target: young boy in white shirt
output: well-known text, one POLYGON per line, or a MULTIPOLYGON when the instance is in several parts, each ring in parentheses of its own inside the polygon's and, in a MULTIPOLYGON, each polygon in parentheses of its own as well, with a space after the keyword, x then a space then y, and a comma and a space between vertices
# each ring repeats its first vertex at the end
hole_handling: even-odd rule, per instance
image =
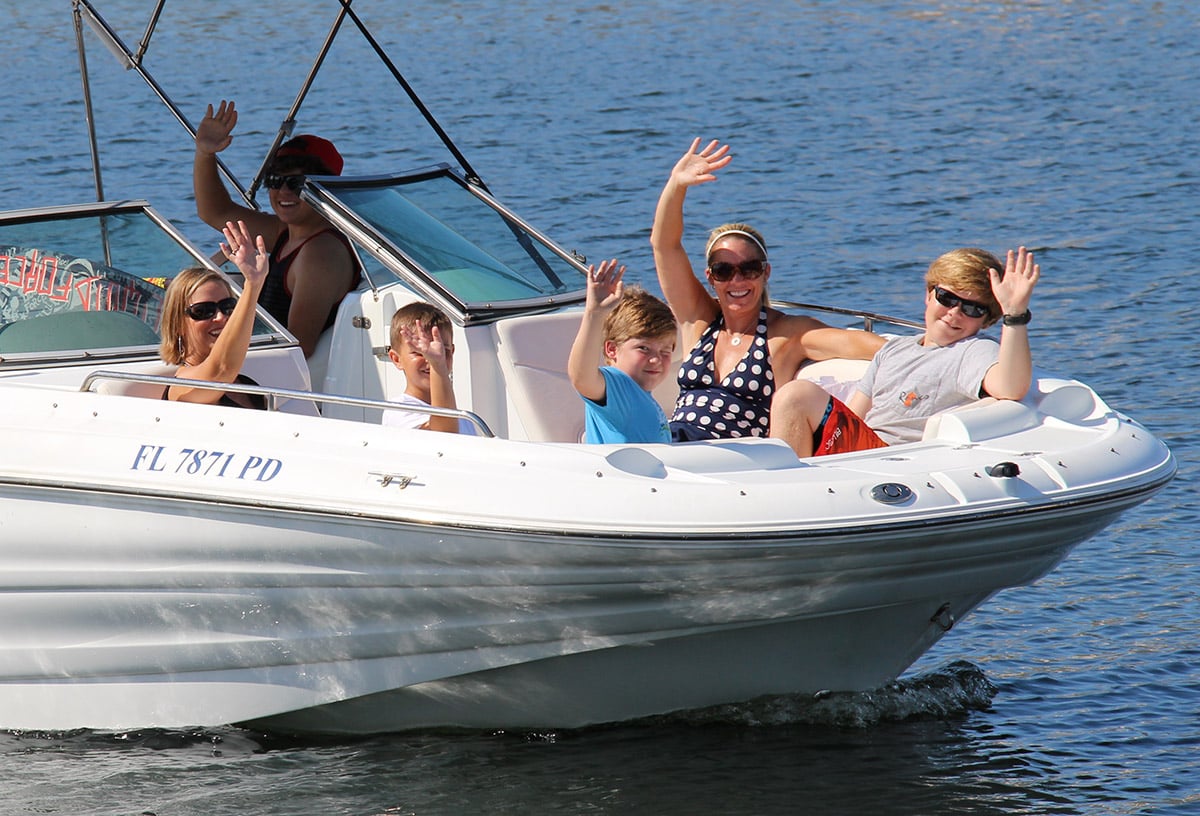
MULTIPOLYGON (((453 352, 452 325, 445 313, 430 303, 415 302, 398 309, 391 320, 389 358, 405 374, 406 390, 396 404, 455 409, 456 405, 451 377, 453 352)), ((383 413, 382 425, 423 429, 452 433, 475 434, 474 424, 457 418, 437 416, 417 411, 388 410, 383 413)))

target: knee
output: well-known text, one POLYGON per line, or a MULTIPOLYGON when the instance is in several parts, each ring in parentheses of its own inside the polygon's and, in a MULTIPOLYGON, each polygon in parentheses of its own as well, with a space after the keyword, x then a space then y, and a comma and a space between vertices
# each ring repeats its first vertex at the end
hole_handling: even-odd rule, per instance
POLYGON ((782 385, 776 392, 772 401, 772 413, 780 411, 787 415, 810 415, 815 411, 823 412, 830 395, 821 387, 807 380, 793 380, 782 385))

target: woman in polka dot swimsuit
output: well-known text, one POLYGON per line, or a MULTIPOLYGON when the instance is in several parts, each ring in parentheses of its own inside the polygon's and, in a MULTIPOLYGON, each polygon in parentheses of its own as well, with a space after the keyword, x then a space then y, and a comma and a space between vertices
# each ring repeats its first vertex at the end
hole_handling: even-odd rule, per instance
POLYGON ((688 187, 716 180, 716 173, 732 160, 728 147, 714 140, 702 149, 697 138, 673 169, 658 202, 651 238, 659 284, 680 326, 682 347, 690 349, 679 373, 680 395, 670 424, 674 441, 770 435, 770 405, 776 384, 793 379, 801 362, 839 357, 870 359, 884 340, 873 333, 832 328, 809 316, 787 314, 768 306, 767 284, 771 273, 765 242, 758 232, 746 224, 725 224, 712 231, 705 250, 705 277, 713 293, 697 278, 683 245, 683 205, 688 187))

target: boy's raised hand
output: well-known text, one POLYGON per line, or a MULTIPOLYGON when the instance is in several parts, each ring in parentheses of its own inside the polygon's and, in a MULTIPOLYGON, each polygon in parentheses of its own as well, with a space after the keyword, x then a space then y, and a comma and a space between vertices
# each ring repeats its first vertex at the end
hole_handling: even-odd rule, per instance
POLYGON ((1035 286, 1040 277, 1040 267, 1035 261, 1034 254, 1022 246, 1015 252, 1008 250, 1003 278, 998 270, 990 269, 989 274, 993 293, 1004 314, 1013 315, 1023 314, 1027 310, 1035 286))
POLYGON ((449 369, 450 350, 446 346, 441 337, 439 328, 435 326, 429 327, 421 326, 415 323, 411 323, 401 327, 401 333, 405 341, 411 349, 421 354, 429 364, 432 370, 439 373, 447 373, 449 369))
POLYGON ((609 312, 620 300, 623 293, 623 276, 627 268, 623 265, 619 266, 615 258, 600 262, 598 267, 593 265, 588 268, 586 301, 585 310, 609 312))

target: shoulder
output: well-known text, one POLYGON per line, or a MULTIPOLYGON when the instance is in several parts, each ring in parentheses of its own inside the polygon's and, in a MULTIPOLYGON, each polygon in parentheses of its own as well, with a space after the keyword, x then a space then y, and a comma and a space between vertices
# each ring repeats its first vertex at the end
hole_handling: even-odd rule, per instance
POLYGON ((827 328, 826 324, 808 315, 792 314, 768 307, 767 312, 767 325, 768 337, 784 336, 790 339, 814 329, 827 328))
POLYGON ((604 378, 611 402, 611 395, 615 393, 629 394, 643 390, 628 374, 614 365, 605 365, 598 368, 604 378))
POLYGON ((311 254, 318 253, 325 256, 334 254, 349 261, 349 244, 347 239, 337 231, 331 228, 311 236, 299 249, 299 253, 306 253, 311 254))
POLYGON ((965 357, 984 356, 998 356, 1000 347, 999 343, 991 337, 980 335, 976 335, 962 339, 948 348, 965 357))

